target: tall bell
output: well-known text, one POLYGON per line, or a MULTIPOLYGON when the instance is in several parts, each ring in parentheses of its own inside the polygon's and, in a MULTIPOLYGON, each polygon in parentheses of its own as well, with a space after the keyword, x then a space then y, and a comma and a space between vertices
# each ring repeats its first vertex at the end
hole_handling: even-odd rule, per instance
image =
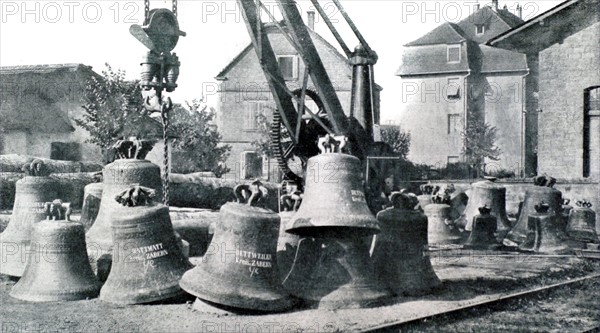
POLYGON ((394 207, 378 212, 377 217, 382 231, 375 236, 372 257, 378 277, 383 282, 397 295, 419 293, 428 291, 440 285, 440 281, 433 269, 429 257, 426 253, 428 249, 428 225, 426 216, 413 208, 408 195, 395 192, 390 196, 394 207))
POLYGON ((488 177, 487 179, 473 184, 472 185, 466 209, 456 223, 464 227, 465 231, 472 231, 473 218, 479 213, 479 207, 486 206, 491 209, 491 215, 495 216, 497 220, 497 233, 499 239, 503 239, 506 234, 511 228, 511 224, 507 217, 506 208, 506 188, 495 183, 496 178, 488 177))
POLYGON ((27 258, 27 249, 31 241, 33 226, 46 218, 44 207, 45 203, 53 200, 61 196, 61 184, 56 180, 48 176, 49 172, 47 168, 41 160, 36 160, 23 166, 23 170, 27 175, 16 182, 15 200, 11 217, 10 222, 4 231, 0 235, 0 273, 18 277, 22 276, 25 269, 27 258))
POLYGON ((146 141, 133 140, 131 141, 118 141, 113 148, 117 151, 118 159, 104 167, 102 174, 103 182, 103 189, 101 202, 95 222, 87 232, 86 236, 88 248, 88 253, 93 257, 97 259, 106 254, 111 254, 113 244, 111 226, 111 213, 120 205, 114 200, 115 196, 134 185, 138 185, 148 187, 157 191, 157 196, 161 196, 162 189, 159 166, 143 159, 152 147, 150 143, 146 141))
POLYGON ((541 202, 538 204, 534 205, 535 212, 528 215, 527 234, 525 239, 518 247, 520 250, 544 253, 562 253, 569 249, 564 242, 565 237, 564 232, 561 227, 560 218, 557 214, 553 212, 548 204, 541 202))
POLYGON ((290 273, 284 282, 284 287, 294 295, 315 304, 320 308, 330 309, 375 306, 388 299, 391 295, 384 285, 377 279, 369 253, 372 235, 379 231, 378 222, 367 207, 362 181, 362 171, 360 159, 340 152, 346 141, 344 137, 332 137, 327 135, 319 140, 320 154, 309 159, 307 165, 307 176, 303 201, 297 213, 291 219, 286 230, 301 237, 296 257, 290 273))
POLYGON ((459 230, 452 224, 451 213, 452 209, 450 205, 443 203, 434 203, 427 205, 424 209, 424 213, 428 220, 428 244, 432 246, 440 245, 457 244, 461 243, 462 236, 459 230))
POLYGON ((211 245, 214 251, 209 250, 200 263, 194 268, 183 275, 180 284, 184 290, 204 301, 229 308, 269 312, 277 312, 289 309, 293 306, 293 301, 281 286, 278 275, 276 258, 277 242, 281 218, 276 213, 266 209, 253 206, 267 191, 256 181, 251 195, 243 195, 249 191, 248 185, 238 185, 234 190, 239 202, 226 204, 221 207, 219 221, 215 228, 213 239, 211 245))
POLYGON ((525 193, 525 198, 517 222, 504 238, 503 243, 508 246, 516 246, 524 242, 529 231, 527 224, 529 220, 529 215, 535 212, 535 206, 542 202, 546 203, 549 207, 550 211, 553 215, 560 214, 562 206, 562 194, 560 191, 548 186, 554 184, 553 178, 545 177, 537 177, 534 181, 534 185, 527 189, 525 193))
POLYGON ((84 197, 81 212, 80 222, 84 227, 86 231, 90 229, 94 223, 98 214, 99 209, 102 196, 103 188, 103 183, 98 182, 96 183, 90 183, 84 187, 84 197))
POLYGON ((473 217, 472 228, 467 242, 464 244, 465 248, 480 249, 487 249, 497 244, 497 241, 495 236, 497 229, 497 217, 491 214, 491 208, 484 206, 479 208, 480 214, 473 217))
POLYGON ((53 220, 46 220, 35 224, 26 267, 23 275, 10 291, 10 296, 23 300, 35 302, 66 301, 78 300, 96 297, 100 289, 100 285, 91 268, 87 255, 84 229, 82 224, 69 221, 69 204, 63 204, 59 199, 46 204, 46 210, 53 220))
POLYGON ((577 240, 587 242, 598 242, 598 236, 596 230, 596 213, 591 209, 592 205, 590 202, 584 201, 577 201, 576 206, 571 210, 566 230, 569 236, 570 237, 577 240))
POLYGON ((286 231, 301 235, 321 235, 328 233, 350 232, 365 235, 371 235, 379 230, 377 221, 367 206, 362 181, 362 169, 360 160, 353 156, 340 153, 325 153, 309 158, 307 165, 307 178, 305 182, 305 190, 302 204, 288 226, 286 231))
POLYGON ((170 220, 168 207, 161 204, 154 204, 150 198, 155 196, 155 191, 145 187, 135 186, 115 196, 119 205, 114 206, 111 213, 112 229, 114 244, 112 251, 112 266, 108 277, 100 292, 100 299, 108 302, 122 304, 131 304, 146 303, 169 299, 184 294, 179 285, 179 281, 184 272, 193 267, 184 256, 181 249, 177 243, 174 231, 170 220))

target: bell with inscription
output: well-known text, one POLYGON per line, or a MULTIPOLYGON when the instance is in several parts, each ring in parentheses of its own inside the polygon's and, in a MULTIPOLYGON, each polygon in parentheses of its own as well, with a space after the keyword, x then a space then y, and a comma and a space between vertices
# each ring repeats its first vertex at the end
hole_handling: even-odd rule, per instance
POLYGON ((286 289, 296 296, 325 309, 352 308, 377 306, 389 299, 392 295, 382 283, 377 279, 369 253, 373 234, 379 232, 378 222, 369 209, 364 194, 361 163, 358 158, 341 152, 346 142, 345 137, 332 137, 328 135, 318 140, 321 154, 310 158, 307 164, 307 176, 302 204, 297 212, 288 223, 287 232, 295 234, 301 238, 292 268, 283 284, 286 289))
POLYGON ((101 173, 95 177, 98 182, 88 184, 84 188, 84 196, 83 203, 81 211, 81 216, 79 221, 84 227, 86 231, 89 230, 94 223, 98 214, 99 209, 102 196, 103 188, 103 184, 101 181, 101 173))
POLYGON ((27 175, 16 182, 15 199, 12 213, 9 224, 4 231, 0 235, 0 273, 18 277, 22 276, 27 262, 27 250, 31 241, 32 233, 34 225, 46 218, 46 214, 44 206, 46 202, 50 202, 56 198, 61 197, 61 184, 56 180, 49 177, 49 171, 41 160, 37 159, 24 165, 23 170, 27 175))
POLYGON ((113 263, 108 277, 100 292, 100 300, 120 304, 131 304, 146 303, 170 299, 184 294, 179 285, 179 281, 184 272, 193 267, 184 256, 181 249, 178 245, 170 219, 168 206, 153 203, 152 199, 155 195, 155 191, 149 188, 134 186, 115 196, 117 204, 113 207, 110 215, 114 245, 112 251, 113 263))
POLYGON ((70 205, 55 199, 52 203, 46 203, 45 208, 49 219, 34 224, 32 238, 26 267, 23 275, 10 291, 10 296, 18 299, 35 302, 70 301, 96 297, 100 289, 100 284, 97 280, 91 268, 86 251, 85 236, 83 224, 69 221, 70 205))
POLYGON ((498 237, 501 241, 511 228, 510 220, 509 222, 506 211, 506 188, 495 183, 496 178, 488 177, 484 180, 473 184, 468 200, 467 207, 456 223, 463 226, 466 231, 472 231, 473 227, 474 217, 479 214, 479 208, 486 205, 490 210, 490 214, 496 217, 497 223, 497 231, 498 237))
POLYGON ((101 202, 95 222, 87 232, 86 236, 87 240, 88 252, 92 260, 98 259, 102 256, 111 254, 113 245, 111 225, 111 214, 116 209, 121 208, 118 202, 115 201, 115 196, 134 185, 144 186, 153 189, 158 192, 157 195, 160 196, 162 190, 159 166, 143 159, 152 148, 152 142, 132 139, 130 140, 120 140, 113 147, 117 154, 117 160, 105 166, 102 173, 103 183, 103 189, 101 202))
POLYGON ((519 217, 516 223, 503 240, 504 245, 511 246, 517 246, 525 241, 530 229, 527 225, 529 221, 529 215, 535 213, 535 206, 542 202, 543 202, 549 206, 549 210, 552 215, 559 215, 561 212, 563 202, 562 197, 562 192, 556 189, 552 188, 555 182, 553 178, 545 176, 539 176, 534 179, 534 186, 532 186, 526 190, 525 197, 520 213, 519 217))
POLYGON ((180 282, 182 288, 202 301, 218 308, 226 308, 234 311, 280 312, 290 309, 294 304, 293 300, 281 286, 278 275, 276 256, 278 234, 280 227, 280 217, 273 211, 255 206, 268 191, 256 180, 252 185, 237 185, 234 190, 238 202, 227 203, 220 208, 219 223, 215 226, 213 239, 210 246, 215 250, 207 253, 195 268, 185 273, 180 282))
POLYGON ((576 207, 573 208, 570 213, 568 223, 566 230, 569 236, 570 237, 579 241, 589 242, 594 243, 598 242, 598 236, 596 230, 596 213, 591 209, 592 205, 589 201, 581 200, 576 202, 576 207))
POLYGON ((382 231, 375 236, 372 257, 379 280, 387 284, 395 295, 423 293, 440 286, 441 282, 433 270, 429 257, 426 253, 428 249, 427 217, 419 211, 415 210, 408 195, 395 191, 390 197, 393 207, 379 212, 377 216, 382 231))

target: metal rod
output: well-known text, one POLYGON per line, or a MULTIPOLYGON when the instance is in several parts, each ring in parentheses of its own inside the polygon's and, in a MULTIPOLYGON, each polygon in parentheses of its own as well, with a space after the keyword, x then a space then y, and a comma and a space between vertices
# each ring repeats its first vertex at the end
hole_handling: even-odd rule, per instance
POLYGON ((352 53, 331 21, 327 15, 327 14, 323 9, 318 2, 318 0, 311 0, 315 8, 323 19, 341 47, 348 59, 349 58, 350 58, 352 53))
POLYGON ((298 106, 298 114, 296 130, 295 136, 299 138, 300 135, 300 131, 302 123, 302 117, 303 111, 305 107, 305 103, 306 91, 309 77, 309 73, 307 67, 305 67, 304 73, 303 82, 300 99, 300 102, 298 106))
POLYGON ((371 49, 366 41, 347 13, 338 0, 333 0, 334 4, 337 6, 340 11, 340 12, 360 42, 365 48, 369 53, 372 53, 372 49, 371 49))

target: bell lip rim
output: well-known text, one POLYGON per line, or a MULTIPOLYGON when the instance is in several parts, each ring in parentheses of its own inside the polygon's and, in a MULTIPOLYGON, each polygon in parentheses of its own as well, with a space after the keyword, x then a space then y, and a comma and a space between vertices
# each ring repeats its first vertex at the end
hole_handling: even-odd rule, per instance
MULTIPOLYGON (((28 297, 25 295, 19 295, 19 291, 18 288, 15 296, 13 291, 15 291, 14 286, 9 295, 11 297, 20 300, 35 303, 44 303, 57 302, 74 301, 98 298, 100 291, 101 286, 100 283, 96 283, 96 286, 92 289, 82 291, 82 294, 75 293, 71 294, 63 293, 65 294, 53 294, 55 295, 48 294, 47 297, 40 297, 37 299, 34 297, 28 297), (61 298, 56 298, 61 296, 66 296, 61 298), (55 298, 51 298, 54 296, 55 298), (67 297, 72 296, 74 297, 67 297)), ((41 294, 31 295, 36 296, 41 294)), ((44 296, 44 294, 40 295, 44 296)))
POLYGON ((151 303, 161 301, 165 301, 176 297, 183 296, 187 293, 180 287, 178 281, 176 284, 172 285, 167 288, 162 289, 161 294, 157 295, 155 291, 153 291, 144 295, 136 297, 128 297, 122 295, 132 295, 130 294, 120 294, 119 297, 107 296, 104 287, 109 280, 107 280, 100 290, 98 297, 99 300, 103 302, 122 305, 144 304, 151 303), (162 294, 165 290, 168 293, 162 294), (139 300, 138 298, 144 298, 143 300, 139 300), (132 298, 137 300, 132 301, 132 298))

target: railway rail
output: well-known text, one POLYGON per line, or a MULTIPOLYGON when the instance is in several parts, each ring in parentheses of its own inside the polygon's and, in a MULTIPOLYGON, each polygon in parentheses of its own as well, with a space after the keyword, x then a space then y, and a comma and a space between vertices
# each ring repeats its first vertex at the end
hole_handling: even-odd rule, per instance
MULTIPOLYGON (((543 293, 588 281, 600 278, 600 273, 595 273, 586 276, 544 286, 522 291, 503 294, 493 298, 454 308, 446 311, 414 317, 406 320, 395 321, 358 331, 358 332, 363 333, 389 332, 394 331, 400 332, 401 328, 409 324, 412 324, 427 320, 433 319, 474 309, 487 307, 493 305, 528 297, 539 293, 543 293)), ((584 331, 587 332, 596 332, 600 330, 600 326, 584 331)))

